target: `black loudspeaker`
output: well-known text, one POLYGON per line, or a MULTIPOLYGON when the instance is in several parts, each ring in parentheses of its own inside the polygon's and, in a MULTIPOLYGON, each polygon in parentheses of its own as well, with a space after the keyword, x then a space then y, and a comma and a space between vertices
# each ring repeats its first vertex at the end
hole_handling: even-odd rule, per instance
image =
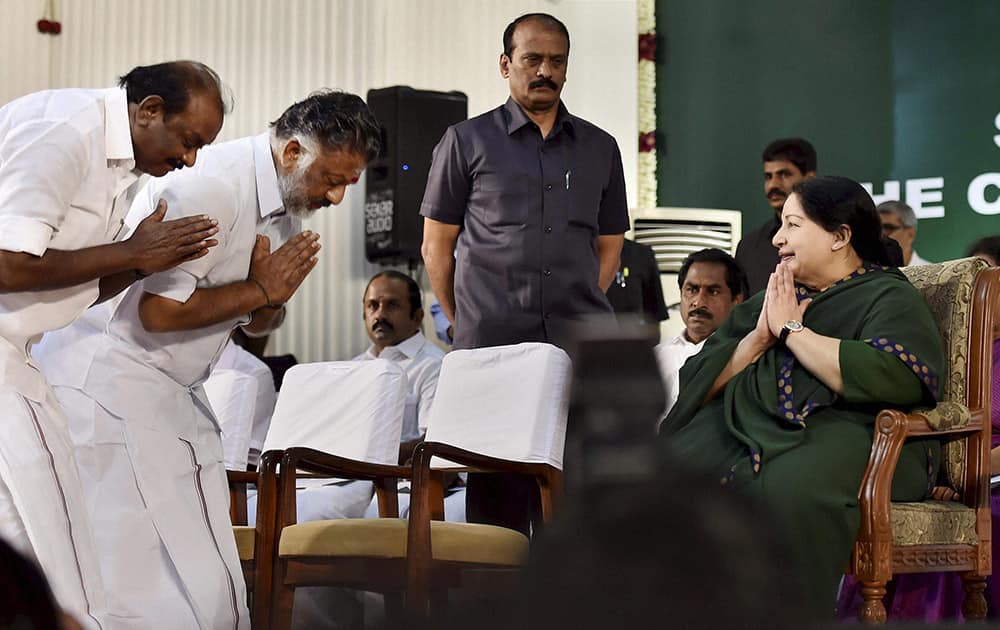
POLYGON ((382 127, 382 153, 367 166, 365 208, 365 254, 368 261, 389 264, 419 261, 422 238, 422 218, 419 211, 435 146, 449 126, 467 118, 467 97, 464 93, 417 90, 404 85, 367 91, 367 103, 382 127))

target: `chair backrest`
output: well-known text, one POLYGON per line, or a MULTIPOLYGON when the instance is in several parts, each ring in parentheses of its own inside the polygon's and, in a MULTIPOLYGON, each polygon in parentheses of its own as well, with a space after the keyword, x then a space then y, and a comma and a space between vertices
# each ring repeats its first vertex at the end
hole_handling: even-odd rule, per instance
POLYGON ((257 395, 257 380, 251 375, 228 369, 219 369, 213 371, 209 379, 203 384, 203 388, 222 431, 222 439, 224 464, 227 470, 245 471, 247 467, 253 421, 253 410, 257 395))
MULTIPOLYGON (((980 378, 970 379, 971 372, 979 366, 969 366, 973 345, 983 345, 983 335, 990 331, 977 330, 973 322, 977 275, 989 265, 980 258, 966 258, 943 263, 902 268, 903 272, 928 304, 943 338, 947 369, 942 378, 942 401, 959 403, 975 410, 982 400, 980 391, 971 391, 973 381, 977 388, 990 388, 989 379, 982 383, 980 378)), ((944 471, 948 484, 958 491, 961 487, 965 476, 966 450, 967 442, 963 440, 951 440, 944 444, 944 471)), ((989 363, 988 354, 984 361, 989 363)))
POLYGON ((397 464, 407 386, 406 373, 398 364, 382 359, 367 361, 325 362, 295 365, 286 372, 262 451, 301 446, 364 462, 386 464, 397 464))
POLYGON ((516 345, 452 351, 443 360, 426 436, 427 441, 443 443, 488 456, 522 462, 545 463, 562 470, 571 377, 571 361, 563 350, 546 343, 524 343, 516 345))

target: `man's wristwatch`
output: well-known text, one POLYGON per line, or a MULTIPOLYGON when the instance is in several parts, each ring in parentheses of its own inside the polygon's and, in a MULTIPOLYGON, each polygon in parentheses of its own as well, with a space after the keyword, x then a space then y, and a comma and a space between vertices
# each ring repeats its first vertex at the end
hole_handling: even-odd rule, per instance
POLYGON ((789 334, 803 330, 803 324, 796 320, 788 320, 782 327, 779 335, 779 339, 783 344, 789 335, 789 334))

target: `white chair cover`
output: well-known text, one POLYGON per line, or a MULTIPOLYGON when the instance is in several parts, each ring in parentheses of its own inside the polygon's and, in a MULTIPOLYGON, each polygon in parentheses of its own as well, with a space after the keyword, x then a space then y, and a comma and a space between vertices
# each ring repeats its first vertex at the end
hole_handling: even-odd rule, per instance
POLYGON ((250 434, 248 463, 256 466, 259 462, 260 454, 277 399, 272 372, 264 362, 238 345, 230 339, 224 347, 213 367, 213 371, 208 380, 209 383, 216 371, 224 369, 234 370, 254 377, 257 383, 255 401, 253 402, 250 434))
POLYGON ((262 451, 300 446, 312 448, 339 456, 372 463, 397 464, 403 414, 407 390, 407 382, 404 370, 393 362, 377 359, 368 361, 326 362, 295 365, 286 372, 262 451))
MULTIPOLYGON (((549 464, 561 471, 565 438, 571 376, 571 361, 563 350, 546 343, 523 343, 516 345, 452 351, 444 358, 426 437, 427 441, 440 442, 485 455, 517 461, 549 464)), ((446 463, 435 459, 434 466, 448 467, 446 463)))
POLYGON ((210 377, 203 385, 206 395, 222 431, 223 456, 225 468, 229 470, 246 471, 251 437, 254 405, 257 397, 257 379, 251 375, 228 369, 213 370, 210 377))

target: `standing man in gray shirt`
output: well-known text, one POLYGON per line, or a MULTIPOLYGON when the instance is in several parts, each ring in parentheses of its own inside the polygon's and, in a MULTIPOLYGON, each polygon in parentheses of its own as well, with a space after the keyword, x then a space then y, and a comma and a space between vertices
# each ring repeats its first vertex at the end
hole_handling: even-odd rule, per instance
MULTIPOLYGON (((420 213, 425 217, 422 253, 431 284, 446 316, 453 324, 455 348, 473 348, 535 341, 563 343, 573 321, 593 314, 612 314, 605 293, 618 269, 623 237, 629 226, 621 155, 614 138, 594 125, 569 113, 559 97, 566 77, 570 44, 566 25, 551 15, 531 12, 516 19, 505 29, 498 70, 509 83, 510 97, 501 107, 449 128, 436 148, 420 213)), ((490 491, 489 504, 507 513, 484 517, 475 507, 478 483, 469 475, 469 518, 527 531, 527 512, 519 499, 501 495, 499 487, 490 491)), ((525 490, 536 497, 538 492, 529 485, 525 490)))

